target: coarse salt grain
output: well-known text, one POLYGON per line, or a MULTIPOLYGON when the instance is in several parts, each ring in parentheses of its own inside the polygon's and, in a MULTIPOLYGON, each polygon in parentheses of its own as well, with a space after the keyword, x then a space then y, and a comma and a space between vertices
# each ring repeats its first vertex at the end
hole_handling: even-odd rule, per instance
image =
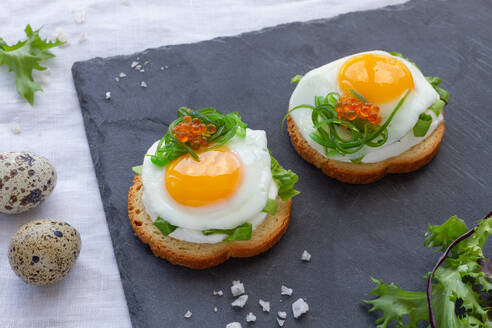
POLYGON ((74 20, 77 24, 81 24, 85 23, 86 17, 86 12, 83 10, 79 11, 74 13, 74 20))
POLYGON ((235 301, 231 303, 231 306, 236 307, 238 307, 243 308, 246 304, 248 299, 248 295, 240 295, 235 301))
POLYGON ((11 127, 11 129, 12 133, 17 135, 21 133, 21 128, 19 123, 15 122, 14 122, 11 127))
POLYGON ((240 295, 245 293, 245 290, 243 282, 242 284, 239 280, 237 281, 233 281, 230 289, 233 296, 236 297, 240 295))
POLYGON ((311 259, 311 254, 306 250, 304 250, 301 256, 301 260, 307 262, 309 262, 311 259))
POLYGON ((59 27, 58 26, 55 30, 54 37, 59 40, 63 42, 65 43, 59 47, 65 47, 69 46, 69 35, 65 32, 63 28, 59 27))
POLYGON ((82 32, 79 37, 79 43, 82 43, 87 41, 87 36, 86 32, 82 32))
POLYGON ((111 91, 110 93, 109 91, 105 93, 105 99, 107 100, 111 99, 111 91))
POLYGON ((184 315, 184 317, 188 319, 192 317, 192 313, 189 309, 184 315))
POLYGON ((232 322, 228 324, 227 323, 226 328, 242 328, 242 325, 238 322, 232 322))
POLYGON ((215 291, 214 289, 213 294, 214 295, 219 296, 223 296, 223 291, 221 290, 215 291))
POLYGON ((270 312, 270 302, 262 300, 261 298, 259 301, 260 306, 261 306, 263 311, 266 312, 270 312))
POLYGON ((286 319, 287 315, 287 313, 282 311, 279 311, 277 315, 278 315, 278 317, 282 319, 286 319))
POLYGON ((119 75, 120 79, 121 78, 127 77, 127 76, 124 72, 120 72, 119 75))
POLYGON ((286 287, 288 286, 282 285, 281 288, 281 295, 284 295, 291 296, 293 292, 293 289, 286 287))
POLYGON ((138 62, 137 61, 133 61, 131 64, 131 68, 135 68, 138 64, 138 62))
POLYGON ((278 325, 281 327, 283 327, 284 326, 285 320, 277 318, 278 325))
POLYGON ((246 320, 248 323, 251 322, 255 322, 256 320, 256 316, 251 312, 249 312, 246 316, 246 320))
POLYGON ((292 311, 295 319, 296 318, 297 319, 298 318, 309 311, 309 305, 301 298, 297 299, 292 305, 292 311))
POLYGON ((141 87, 144 88, 148 87, 147 86, 147 83, 143 81, 141 83, 141 87))

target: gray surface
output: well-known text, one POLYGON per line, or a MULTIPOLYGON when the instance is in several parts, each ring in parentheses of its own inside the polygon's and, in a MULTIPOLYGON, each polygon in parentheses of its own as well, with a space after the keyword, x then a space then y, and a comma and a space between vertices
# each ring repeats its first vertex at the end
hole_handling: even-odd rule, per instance
POLYGON ((490 128, 492 89, 492 4, 487 1, 422 1, 380 10, 345 15, 329 20, 290 24, 229 38, 222 38, 195 44, 172 46, 148 50, 139 54, 75 63, 73 73, 114 247, 134 327, 224 327, 227 322, 238 320, 245 324, 245 315, 251 310, 259 317, 255 327, 275 327, 275 314, 279 309, 290 312, 286 327, 372 327, 374 318, 359 301, 373 287, 369 275, 389 281, 398 281, 403 288, 423 290, 425 285, 422 275, 436 262, 436 255, 422 246, 427 223, 439 224, 453 214, 458 214, 470 224, 490 210, 492 174, 490 169, 492 132, 490 128), (133 234, 127 218, 127 191, 132 182, 131 166, 140 164, 147 148, 163 135, 180 105, 195 107, 213 106, 223 111, 239 111, 252 129, 266 129, 269 140, 269 147, 280 163, 298 173, 300 177, 298 188, 303 192, 294 200, 291 225, 279 244, 265 254, 249 259, 233 259, 214 269, 195 271, 171 265, 152 256, 149 250, 133 234), (300 158, 293 149, 287 135, 280 136, 280 121, 285 112, 293 87, 288 84, 291 77, 346 55, 369 49, 399 51, 416 62, 426 75, 442 76, 443 86, 451 92, 451 102, 446 108, 446 132, 440 153, 429 166, 411 174, 391 176, 371 185, 355 186, 334 181, 300 158), (244 310, 231 309, 230 283, 236 279, 244 280, 250 299, 244 310), (297 321, 292 318, 289 305, 300 296, 306 298, 311 309, 308 315, 297 321), (143 73, 130 70, 130 63, 137 58, 150 61, 143 73), (258 298, 272 301, 272 314, 261 313, 258 298), (292 298, 280 297, 281 283, 295 289, 292 298), (309 264, 301 263, 299 258, 305 248, 314 256, 309 264), (227 293, 221 298, 212 296, 213 289, 222 289, 227 293), (129 76, 117 83, 114 79, 122 70, 129 76), (194 313, 188 321, 182 317, 188 308, 194 313), (105 91, 111 91, 112 100, 104 100, 105 91), (139 87, 141 80, 147 81, 148 89, 139 87), (213 313, 213 306, 219 306, 219 313, 213 313), (158 68, 168 66, 163 72, 158 68))

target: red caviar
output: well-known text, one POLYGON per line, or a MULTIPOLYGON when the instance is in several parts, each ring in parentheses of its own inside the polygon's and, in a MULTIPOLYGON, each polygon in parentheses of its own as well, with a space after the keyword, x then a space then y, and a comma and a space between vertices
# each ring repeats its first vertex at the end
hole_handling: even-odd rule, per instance
POLYGON ((206 147, 209 143, 209 137, 217 131, 217 129, 215 125, 211 123, 207 125, 198 118, 193 118, 189 115, 183 116, 182 122, 173 127, 171 131, 175 138, 179 141, 183 143, 188 143, 192 149, 197 150, 201 147, 206 147))
POLYGON ((381 122, 381 118, 379 115, 379 107, 375 105, 368 102, 364 102, 356 98, 349 96, 345 95, 340 97, 335 107, 337 114, 338 118, 350 121, 353 121, 358 118, 361 119, 366 120, 373 124, 378 124, 381 122))

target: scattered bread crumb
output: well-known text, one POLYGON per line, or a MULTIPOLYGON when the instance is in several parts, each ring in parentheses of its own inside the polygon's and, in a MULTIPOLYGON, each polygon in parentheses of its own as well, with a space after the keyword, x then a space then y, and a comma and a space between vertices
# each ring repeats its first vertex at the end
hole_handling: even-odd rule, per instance
POLYGON ((246 304, 248 299, 248 295, 241 295, 233 302, 230 304, 234 307, 238 307, 243 308, 246 304))
POLYGON ((75 23, 80 24, 81 24, 85 23, 86 17, 86 12, 83 10, 82 10, 74 13, 74 19, 75 23))
POLYGON ((111 91, 110 93, 109 91, 105 93, 105 99, 107 100, 111 99, 111 91))
POLYGON ((270 302, 262 300, 261 298, 259 301, 260 306, 261 306, 263 311, 266 312, 270 312, 270 302))
POLYGON ((238 322, 232 322, 228 324, 227 323, 226 328, 242 328, 242 325, 238 322))
POLYGON ((251 312, 249 312, 246 316, 246 320, 248 323, 251 322, 256 322, 256 316, 251 312))
POLYGON ((19 123, 15 122, 14 122, 11 127, 11 130, 13 134, 17 135, 21 133, 21 128, 19 123))
POLYGON ((147 83, 143 81, 141 83, 141 87, 144 88, 148 87, 147 86, 147 83))
POLYGON ((282 285, 281 288, 281 295, 284 295, 291 296, 293 292, 293 289, 286 287, 288 286, 282 285))
POLYGON ((280 319, 286 319, 287 315, 287 313, 282 311, 279 311, 278 314, 277 314, 280 319))
POLYGON ((184 315, 184 317, 188 319, 192 317, 192 313, 189 309, 184 315))
POLYGON ((242 284, 239 280, 237 281, 233 281, 232 284, 231 288, 231 292, 234 297, 236 297, 245 293, 245 290, 243 282, 242 284))
POLYGON ((283 327, 284 326, 285 320, 277 318, 278 325, 281 327, 283 327))
POLYGON ((309 305, 301 298, 297 299, 292 305, 292 311, 295 319, 296 318, 297 319, 298 318, 309 311, 309 305))
POLYGON ((306 250, 304 250, 301 256, 301 260, 307 262, 309 262, 311 259, 311 254, 306 250))

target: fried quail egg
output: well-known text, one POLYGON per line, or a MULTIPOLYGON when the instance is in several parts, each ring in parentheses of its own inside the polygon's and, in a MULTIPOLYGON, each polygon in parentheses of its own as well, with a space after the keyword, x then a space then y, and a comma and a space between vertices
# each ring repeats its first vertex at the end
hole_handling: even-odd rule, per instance
MULTIPOLYGON (((289 110, 301 105, 314 105, 315 96, 325 96, 331 92, 336 92, 342 95, 350 95, 353 90, 368 101, 378 106, 382 122, 386 120, 402 97, 409 91, 408 96, 388 126, 388 139, 382 147, 374 148, 366 146, 355 154, 347 156, 337 156, 332 159, 345 161, 367 155, 361 162, 376 162, 398 154, 406 150, 405 147, 392 147, 390 152, 387 147, 402 141, 406 145, 412 145, 418 143, 422 139, 408 136, 420 115, 439 99, 439 95, 425 78, 419 68, 407 60, 384 51, 369 51, 342 58, 308 72, 300 81, 290 99, 289 110), (373 156, 369 156, 372 151, 373 156)), ((313 147, 324 154, 323 147, 312 140, 309 136, 314 130, 310 109, 302 108, 292 112, 291 116, 305 139, 313 147)), ((429 133, 437 126, 437 120, 433 120, 429 133)))
MULTIPOLYGON (((266 216, 262 211, 269 198, 276 199, 278 189, 272 178, 270 153, 267 148, 266 132, 258 130, 246 129, 246 138, 235 136, 221 148, 199 152, 200 162, 187 155, 179 157, 165 167, 153 165, 149 156, 145 157, 142 170, 142 179, 144 187, 143 200, 146 211, 154 221, 158 217, 165 218, 170 224, 180 227, 169 236, 194 242, 220 242, 224 236, 220 234, 205 236, 200 232, 207 229, 232 229, 246 222, 251 222, 254 228, 262 222, 266 216)), ((155 142, 146 153, 150 155, 154 154, 159 142, 155 142)))

